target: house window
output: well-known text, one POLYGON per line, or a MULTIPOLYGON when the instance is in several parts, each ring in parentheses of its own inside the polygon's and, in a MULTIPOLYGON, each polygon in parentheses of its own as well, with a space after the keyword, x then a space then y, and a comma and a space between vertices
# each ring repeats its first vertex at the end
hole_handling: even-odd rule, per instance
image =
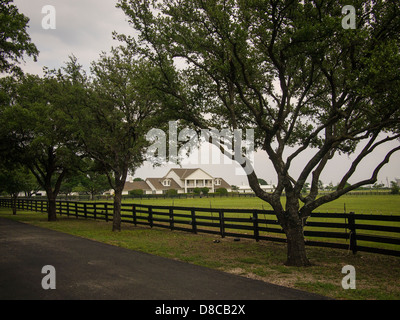
POLYGON ((218 185, 216 186, 221 185, 221 179, 215 179, 215 185, 218 185))
POLYGON ((163 185, 167 187, 169 187, 171 185, 171 181, 169 179, 165 179, 163 182, 163 185))

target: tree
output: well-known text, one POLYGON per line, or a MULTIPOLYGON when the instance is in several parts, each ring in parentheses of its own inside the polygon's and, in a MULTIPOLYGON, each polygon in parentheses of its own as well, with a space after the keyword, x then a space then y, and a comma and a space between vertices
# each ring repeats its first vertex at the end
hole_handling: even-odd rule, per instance
POLYGON ((0 72, 10 73, 16 75, 20 75, 23 73, 18 65, 19 59, 23 59, 23 55, 25 54, 31 57, 36 61, 39 52, 34 44, 32 43, 27 31, 29 19, 25 16, 18 12, 18 8, 12 4, 14 0, 0 0, 0 24, 1 28, 0 37, 0 72))
POLYGON ((0 110, 0 149, 3 156, 28 168, 35 177, 40 185, 46 192, 49 204, 48 211, 48 221, 56 221, 56 198, 60 190, 62 181, 67 177, 69 172, 76 168, 80 159, 74 151, 66 115, 62 112, 61 105, 68 89, 67 82, 63 83, 48 72, 44 78, 32 75, 23 76, 20 80, 10 81, 10 78, 2 79, 1 84, 9 94, 2 102, 0 110))
POLYGON ((323 191, 324 189, 324 185, 321 179, 320 181, 319 179, 318 184, 318 190, 323 191))
POLYGON ((380 170, 400 148, 397 143, 371 172, 371 176, 349 185, 348 181, 363 164, 363 160, 383 144, 396 142, 399 138, 399 114, 400 82, 398 70, 400 66, 399 43, 400 5, 399 1, 353 1, 357 14, 357 30, 343 29, 342 24, 344 3, 338 0, 328 1, 305 0, 297 1, 188 0, 142 1, 120 0, 118 6, 122 8, 139 35, 136 39, 124 36, 119 36, 137 50, 142 49, 142 54, 158 64, 163 73, 163 79, 158 79, 157 88, 175 99, 172 108, 179 111, 179 117, 190 121, 199 128, 237 129, 252 128, 255 133, 254 146, 265 151, 275 170, 278 183, 273 193, 267 193, 260 187, 256 173, 248 163, 234 158, 246 171, 249 183, 256 195, 271 204, 287 239, 287 265, 306 266, 310 264, 306 254, 303 227, 304 222, 315 209, 361 186, 375 183, 380 170), (318 182, 327 165, 338 154, 354 154, 354 159, 341 178, 337 188, 318 197, 318 182), (304 163, 297 177, 293 176, 293 163, 300 158, 304 163), (310 188, 305 195, 301 193, 308 179, 310 188), (284 192, 286 199, 285 204, 280 201, 284 192), (361 151, 356 150, 363 143, 361 151))
POLYGON ((391 194, 399 194, 400 190, 400 188, 397 182, 395 181, 391 181, 391 194))
POLYGON ((109 189, 109 183, 106 174, 100 171, 88 170, 90 171, 88 171, 81 175, 80 184, 82 187, 84 192, 90 193, 90 197, 92 201, 93 200, 96 194, 101 194, 109 189))
POLYGON ((268 184, 264 179, 260 178, 258 178, 258 183, 261 185, 268 185, 268 184))
POLYGON ((82 147, 82 151, 96 161, 106 175, 110 186, 114 191, 113 231, 121 231, 121 207, 122 193, 129 170, 132 174, 144 162, 144 155, 148 142, 145 138, 146 133, 160 122, 164 122, 162 106, 157 98, 157 93, 147 85, 148 77, 157 77, 148 61, 137 59, 136 55, 120 46, 112 49, 110 55, 103 53, 98 61, 93 62, 91 70, 93 75, 92 80, 85 77, 75 59, 71 60, 66 69, 69 74, 77 74, 83 89, 79 106, 71 111, 71 120, 75 129, 75 134, 82 147))
POLYGON ((6 165, 4 164, 0 166, 0 192, 4 191, 10 195, 12 199, 12 205, 13 215, 16 215, 17 211, 17 199, 20 192, 24 192, 28 190, 32 187, 32 180, 30 179, 29 172, 26 168, 20 165, 10 164, 6 165))

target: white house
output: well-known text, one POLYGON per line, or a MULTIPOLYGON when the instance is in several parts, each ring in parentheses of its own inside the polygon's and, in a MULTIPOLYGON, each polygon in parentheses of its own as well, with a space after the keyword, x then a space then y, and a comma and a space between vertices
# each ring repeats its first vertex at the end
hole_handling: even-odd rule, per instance
MULTIPOLYGON (((255 193, 249 185, 243 185, 238 187, 238 192, 241 193, 255 193)), ((270 185, 260 185, 261 189, 266 192, 272 192, 274 191, 274 187, 270 185)))
POLYGON ((123 194, 127 194, 132 190, 143 190, 144 194, 163 194, 172 189, 177 190, 178 193, 192 193, 195 188, 200 188, 207 187, 210 193, 214 192, 219 188, 226 188, 228 192, 233 191, 231 187, 222 177, 214 177, 209 174, 200 168, 190 169, 182 169, 171 169, 164 177, 158 178, 148 178, 143 181, 130 181, 126 182, 123 194))

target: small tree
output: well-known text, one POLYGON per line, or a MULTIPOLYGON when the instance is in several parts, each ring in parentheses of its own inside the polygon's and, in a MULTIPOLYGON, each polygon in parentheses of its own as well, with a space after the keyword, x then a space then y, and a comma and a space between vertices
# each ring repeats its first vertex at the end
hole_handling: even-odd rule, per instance
POLYGON ((19 165, 15 165, 4 166, 0 167, 0 191, 3 191, 10 195, 12 199, 12 207, 13 215, 16 215, 17 211, 17 199, 20 192, 24 192, 32 187, 32 181, 30 178, 28 169, 19 165))
POLYGON ((102 170, 102 166, 95 161, 91 159, 85 159, 82 164, 80 171, 79 177, 81 189, 84 192, 89 193, 91 201, 96 194, 100 194, 106 191, 110 188, 106 173, 102 170))
POLYGON ((391 181, 391 194, 397 195, 398 193, 399 195, 400 189, 400 188, 397 182, 395 181, 391 181))

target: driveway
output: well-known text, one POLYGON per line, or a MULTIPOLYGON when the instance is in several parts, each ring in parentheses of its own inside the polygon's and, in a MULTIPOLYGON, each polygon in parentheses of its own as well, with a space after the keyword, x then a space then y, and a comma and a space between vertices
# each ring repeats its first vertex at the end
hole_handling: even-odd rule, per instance
POLYGON ((0 300, 74 300, 79 299, 102 300, 202 300, 253 300, 324 299, 324 297, 300 291, 234 275, 190 264, 117 247, 34 226, 0 218, 0 300), (42 286, 42 279, 51 275, 42 272, 42 268, 47 265, 54 266, 56 288, 45 290, 42 286))

